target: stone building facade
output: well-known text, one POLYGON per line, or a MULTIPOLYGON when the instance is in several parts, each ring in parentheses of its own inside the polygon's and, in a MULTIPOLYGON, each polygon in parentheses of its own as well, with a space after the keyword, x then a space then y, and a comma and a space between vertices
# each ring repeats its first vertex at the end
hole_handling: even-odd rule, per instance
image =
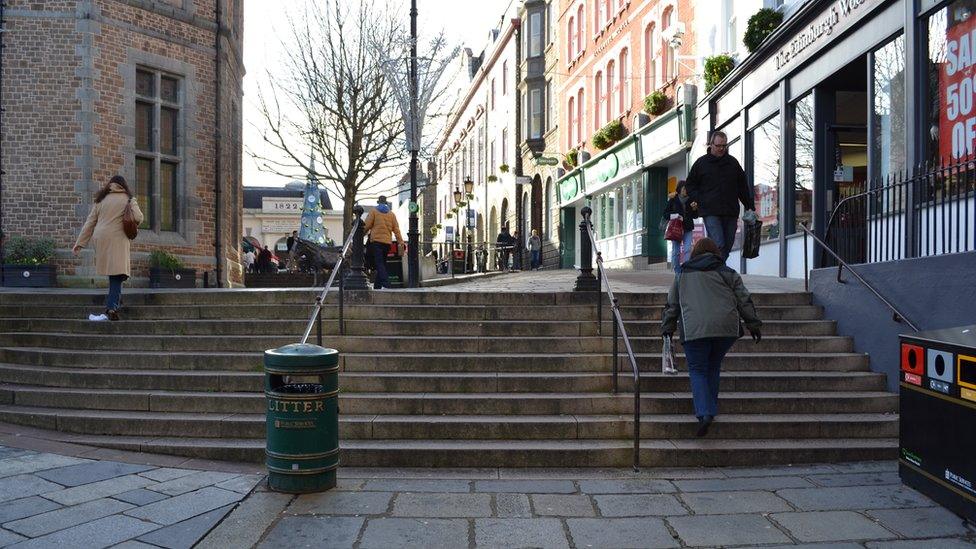
POLYGON ((146 283, 149 252, 161 248, 178 256, 188 266, 207 273, 210 284, 233 285, 242 282, 239 252, 241 230, 241 114, 243 65, 242 54, 242 0, 7 0, 3 33, 2 133, 2 229, 5 236, 52 237, 56 242, 60 283, 67 285, 105 284, 94 273, 93 251, 86 250, 76 259, 69 251, 91 207, 93 193, 116 173, 129 180, 147 219, 133 244, 133 285, 146 283))

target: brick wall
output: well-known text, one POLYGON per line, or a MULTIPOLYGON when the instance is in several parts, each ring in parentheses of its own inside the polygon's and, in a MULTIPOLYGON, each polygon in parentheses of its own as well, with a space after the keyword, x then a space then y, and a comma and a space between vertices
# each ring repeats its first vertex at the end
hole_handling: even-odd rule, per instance
MULTIPOLYGON (((2 227, 5 233, 56 238, 60 277, 66 284, 85 285, 96 279, 90 251, 75 260, 69 251, 90 207, 92 194, 115 173, 135 182, 135 67, 146 66, 180 75, 183 89, 181 116, 180 220, 176 232, 141 231, 133 246, 133 284, 146 281, 148 252, 159 247, 180 256, 187 265, 201 271, 215 271, 215 121, 215 2, 200 0, 92 0, 35 2, 24 0, 8 0, 7 28, 5 32, 3 106, 6 110, 2 131, 4 175, 2 227)), ((240 180, 242 75, 240 0, 225 0, 221 69, 221 172, 222 208, 219 215, 224 244, 221 265, 223 283, 241 283, 238 251, 241 203, 240 180)))

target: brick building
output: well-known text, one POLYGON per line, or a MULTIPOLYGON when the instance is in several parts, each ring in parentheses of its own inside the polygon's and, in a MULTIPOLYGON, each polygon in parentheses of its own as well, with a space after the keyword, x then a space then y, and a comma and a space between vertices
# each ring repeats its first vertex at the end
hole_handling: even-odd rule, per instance
POLYGON ((665 259, 666 249, 657 224, 668 191, 688 173, 688 152, 694 137, 694 111, 697 98, 694 11, 692 0, 560 0, 556 24, 560 79, 556 96, 561 152, 577 159, 563 164, 568 171, 558 179, 556 193, 559 206, 561 266, 570 267, 578 263, 579 213, 583 206, 591 206, 597 243, 609 265, 637 269, 665 259), (645 99, 657 92, 663 94, 663 101, 654 109, 645 108, 645 99), (613 136, 601 142, 597 133, 612 130, 613 136))
POLYGON ((2 56, 2 189, 2 229, 4 234, 55 238, 60 282, 68 286, 105 283, 94 275, 94 253, 88 249, 75 259, 69 251, 91 206, 93 193, 114 174, 122 174, 131 183, 147 219, 133 245, 133 285, 145 284, 149 251, 163 248, 224 286, 240 283, 241 188, 242 0, 6 0, 2 56))

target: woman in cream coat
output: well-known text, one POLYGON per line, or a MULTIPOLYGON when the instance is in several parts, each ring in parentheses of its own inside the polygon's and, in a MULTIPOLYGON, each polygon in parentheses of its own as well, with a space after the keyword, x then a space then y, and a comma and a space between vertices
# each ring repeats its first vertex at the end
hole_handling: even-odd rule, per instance
POLYGON ((123 283, 130 275, 130 241, 123 230, 123 217, 126 206, 131 204, 133 216, 137 222, 141 223, 144 217, 125 179, 117 174, 95 195, 95 202, 72 250, 75 255, 93 239, 95 251, 96 274, 109 277, 109 289, 106 301, 105 316, 111 320, 118 320, 118 310, 123 283))

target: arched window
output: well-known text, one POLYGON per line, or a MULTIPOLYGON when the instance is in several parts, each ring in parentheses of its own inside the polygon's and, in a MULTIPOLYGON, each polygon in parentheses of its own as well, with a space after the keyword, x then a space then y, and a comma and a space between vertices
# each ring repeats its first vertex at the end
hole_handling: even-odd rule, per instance
POLYGON ((618 91, 617 86, 619 85, 615 78, 615 74, 616 68, 615 63, 612 59, 608 64, 607 69, 607 75, 606 98, 605 96, 607 122, 611 121, 615 116, 617 101, 615 101, 618 91))
POLYGON ((567 27, 567 60, 571 62, 574 58, 576 50, 574 29, 575 31, 575 17, 570 16, 567 27))
MULTIPOLYGON (((671 45, 670 41, 662 39, 662 62, 663 80, 668 83, 675 78, 674 69, 676 52, 671 45)), ((671 7, 668 7, 662 16, 662 33, 671 27, 673 11, 671 7)))
POLYGON ((645 96, 656 90, 656 85, 655 76, 656 69, 654 57, 656 40, 655 35, 655 25, 652 23, 646 27, 644 35, 644 74, 645 96))
POLYGON ((602 72, 597 72, 594 81, 594 109, 593 114, 594 128, 594 132, 598 129, 602 127, 602 121, 603 105, 602 101, 604 96, 603 85, 603 76, 602 72))
POLYGON ((598 33, 602 28, 605 20, 603 17, 603 1, 598 1, 594 3, 594 8, 593 13, 594 17, 593 24, 594 22, 593 33, 594 35, 598 33))
POLYGON ((578 89, 576 108, 577 108, 576 125, 575 135, 576 141, 574 142, 574 146, 583 140, 583 128, 582 123, 584 111, 584 88, 578 89))
POLYGON ((614 13, 613 8, 614 0, 603 0, 605 16, 604 25, 609 24, 609 22, 614 13))
POLYGON ((631 90, 628 49, 624 48, 621 52, 619 58, 619 100, 618 104, 620 113, 626 112, 629 107, 629 102, 631 90))
POLYGON ((568 122, 567 126, 568 130, 568 148, 575 146, 576 140, 574 139, 575 121, 576 112, 575 107, 575 97, 570 97, 568 101, 568 122))
POLYGON ((573 55, 578 55, 583 50, 584 16, 584 8, 583 4, 580 4, 577 11, 576 20, 576 37, 575 35, 576 49, 573 55))

